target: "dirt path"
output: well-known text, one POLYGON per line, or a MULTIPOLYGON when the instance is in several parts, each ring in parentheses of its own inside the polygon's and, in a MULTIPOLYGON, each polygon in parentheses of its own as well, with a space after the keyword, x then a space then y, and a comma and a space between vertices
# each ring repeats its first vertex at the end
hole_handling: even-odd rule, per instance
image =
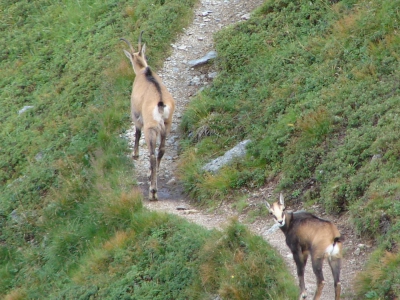
MULTIPOLYGON (((247 200, 248 204, 247 210, 239 214, 228 205, 223 205, 216 211, 210 212, 193 209, 183 192, 183 188, 174 176, 176 168, 180 135, 178 129, 182 114, 191 97, 204 86, 208 84, 216 74, 211 65, 197 68, 190 68, 186 62, 202 57, 213 50, 213 33, 230 24, 247 19, 251 11, 262 3, 262 0, 226 0, 222 1, 202 0, 195 11, 195 17, 192 24, 188 27, 173 46, 173 52, 170 57, 166 59, 163 69, 158 72, 177 102, 172 131, 167 140, 166 153, 162 162, 158 184, 160 201, 154 202, 145 201, 145 206, 150 209, 180 215, 180 216, 209 229, 215 228, 220 229, 234 216, 238 217, 240 221, 247 225, 253 233, 263 236, 283 256, 297 283, 297 278, 294 261, 284 241, 284 237, 280 230, 272 232, 267 231, 274 223, 267 217, 249 221, 248 212, 259 207, 261 201, 268 198, 272 203, 273 186, 251 192, 247 200), (188 210, 176 210, 182 205, 188 210)), ((338 217, 322 215, 318 216, 334 221, 347 237, 345 245, 345 257, 342 268, 342 299, 352 299, 352 283, 355 275, 362 267, 370 248, 361 246, 359 241, 347 224, 347 216, 338 217)), ((149 166, 147 151, 142 136, 140 151, 140 158, 135 164, 139 182, 146 198, 148 194, 148 188, 147 177, 149 166)), ((334 299, 333 280, 327 263, 325 263, 324 270, 326 284, 323 291, 322 299, 334 299)), ((314 275, 311 268, 311 264, 308 264, 305 275, 307 288, 310 300, 316 287, 314 275)), ((134 132, 133 127, 126 134, 133 148, 134 132)), ((317 207, 313 207, 314 212, 320 211, 317 207)))

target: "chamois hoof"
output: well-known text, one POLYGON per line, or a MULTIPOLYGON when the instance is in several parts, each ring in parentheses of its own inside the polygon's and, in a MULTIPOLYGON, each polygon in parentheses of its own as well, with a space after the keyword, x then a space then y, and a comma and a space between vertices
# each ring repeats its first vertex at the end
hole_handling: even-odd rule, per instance
POLYGON ((153 189, 150 189, 149 192, 149 201, 158 201, 158 198, 157 191, 153 189))
POLYGON ((139 159, 139 155, 132 155, 132 159, 134 160, 138 160, 139 159))
POLYGON ((300 294, 299 300, 302 300, 307 298, 307 296, 306 292, 304 292, 300 294))

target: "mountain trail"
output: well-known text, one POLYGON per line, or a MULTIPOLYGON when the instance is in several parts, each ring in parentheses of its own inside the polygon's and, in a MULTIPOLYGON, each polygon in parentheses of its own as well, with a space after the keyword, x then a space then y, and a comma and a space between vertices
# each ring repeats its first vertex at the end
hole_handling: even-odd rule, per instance
MULTIPOLYGON (((207 64, 197 67, 190 67, 188 62, 201 58, 214 50, 213 39, 213 34, 225 26, 248 19, 252 11, 264 2, 260 0, 227 0, 223 1, 201 0, 195 11, 195 16, 192 23, 175 42, 172 53, 166 60, 162 69, 158 73, 176 101, 176 109, 171 133, 167 138, 166 151, 160 167, 158 183, 158 190, 159 201, 147 201, 148 185, 147 179, 149 167, 148 155, 143 136, 140 142, 140 157, 135 163, 136 172, 145 197, 144 205, 149 209, 178 215, 208 229, 222 229, 234 217, 247 226, 253 233, 261 236, 271 244, 282 255, 297 283, 296 267, 289 249, 286 245, 283 233, 279 230, 273 231, 266 231, 273 225, 273 221, 267 216, 254 219, 249 217, 249 211, 259 209, 261 202, 265 199, 271 202, 276 201, 273 195, 273 184, 254 191, 249 192, 246 210, 239 213, 226 202, 212 212, 200 210, 192 207, 188 198, 183 191, 183 186, 175 176, 177 165, 180 135, 179 126, 185 108, 195 94, 210 83, 215 76, 216 72, 211 64, 207 64)), ((361 241, 354 233, 347 221, 348 215, 338 216, 325 215, 318 206, 313 206, 313 210, 318 216, 332 221, 338 225, 339 229, 346 237, 341 275, 342 289, 342 299, 352 299, 352 285, 355 275, 362 269, 367 256, 373 250, 365 241, 361 241)), ((333 279, 327 261, 324 266, 325 285, 321 299, 334 299, 333 279)), ((306 270, 305 279, 309 299, 313 296, 316 286, 316 280, 309 261, 306 270)), ((131 148, 133 148, 135 130, 133 126, 124 136, 129 139, 131 148)), ((302 207, 288 207, 288 209, 302 209, 302 207)))

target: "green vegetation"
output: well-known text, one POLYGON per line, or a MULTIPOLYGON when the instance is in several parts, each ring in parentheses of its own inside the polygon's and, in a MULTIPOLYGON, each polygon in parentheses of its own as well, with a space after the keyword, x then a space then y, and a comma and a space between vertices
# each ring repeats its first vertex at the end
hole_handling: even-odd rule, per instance
POLYGON ((224 196, 236 194, 239 200, 241 189, 261 186, 271 180, 278 181, 278 190, 284 190, 290 201, 320 202, 329 212, 349 212, 356 232, 367 239, 373 238, 380 247, 369 263, 365 275, 359 277, 358 296, 373 299, 393 299, 399 297, 400 270, 399 266, 400 248, 400 144, 399 140, 400 124, 400 0, 289 1, 285 0, 267 0, 256 12, 251 19, 224 30, 216 35, 218 76, 211 87, 205 90, 193 101, 183 117, 182 128, 186 134, 180 171, 186 189, 198 203, 211 205, 224 196), (206 174, 200 167, 243 139, 252 139, 247 158, 236 162, 215 174, 206 174))
POLYGON ((125 46, 118 38, 125 37, 135 43, 141 30, 146 30, 142 40, 149 45, 147 53, 152 67, 158 68, 168 53, 170 45, 176 35, 191 19, 195 0, 78 1, 66 0, 11 1, 0 0, 0 41, 3 46, 0 50, 0 123, 0 299, 192 299, 208 299, 219 293, 226 299, 262 298, 279 299, 293 298, 297 294, 293 279, 289 276, 281 259, 261 238, 254 237, 235 221, 224 232, 211 232, 170 216, 147 212, 142 206, 142 198, 134 180, 134 166, 128 156, 127 143, 118 136, 130 126, 129 99, 134 74, 122 51, 125 46))
MULTIPOLYGON (((149 212, 142 208, 142 198, 133 179, 133 164, 127 157, 127 143, 118 136, 130 125, 129 98, 133 73, 121 50, 120 36, 136 41, 140 30, 146 30, 143 39, 148 45, 149 64, 155 69, 161 65, 175 36, 191 19, 195 0, 77 1, 13 1, 1 0, 0 41, 3 46, 0 50, 0 142, 0 297, 8 299, 88 299, 93 298, 130 299, 209 299, 217 294, 226 299, 290 299, 295 297, 296 289, 281 260, 261 238, 253 236, 241 225, 234 221, 222 232, 208 231, 172 217, 149 212)), ((231 27, 216 35, 218 76, 211 87, 198 95, 183 117, 182 128, 187 135, 181 158, 181 174, 188 192, 200 204, 212 205, 228 195, 237 195, 236 208, 245 209, 241 189, 258 187, 274 179, 290 201, 320 202, 330 212, 349 212, 356 231, 365 238, 373 238, 379 246, 370 259, 363 274, 357 278, 357 298, 392 299, 399 297, 400 283, 400 144, 399 140, 400 118, 400 0, 345 0, 339 1, 267 0, 250 20, 231 27), (216 174, 201 172, 201 165, 247 137, 252 140, 247 158, 236 162, 216 174)))

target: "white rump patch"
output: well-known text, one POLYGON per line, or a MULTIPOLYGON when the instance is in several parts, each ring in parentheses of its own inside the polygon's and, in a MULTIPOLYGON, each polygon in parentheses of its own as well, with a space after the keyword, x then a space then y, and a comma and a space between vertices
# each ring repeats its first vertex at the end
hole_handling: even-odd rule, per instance
POLYGON ((163 117, 164 119, 168 119, 170 114, 170 108, 169 106, 165 106, 164 109, 163 117))
POLYGON ((159 113, 159 109, 158 106, 155 106, 153 110, 153 118, 157 123, 161 123, 161 121, 163 121, 162 115, 159 113))
POLYGON ((333 244, 329 245, 326 249, 325 251, 328 256, 337 256, 335 255, 339 254, 340 249, 339 248, 338 244, 336 243, 334 247, 333 244))
POLYGON ((159 107, 157 106, 155 106, 153 110, 153 116, 154 120, 158 122, 159 123, 163 122, 164 120, 168 119, 168 118, 170 114, 170 108, 169 106, 165 106, 162 114, 159 113, 159 107))

